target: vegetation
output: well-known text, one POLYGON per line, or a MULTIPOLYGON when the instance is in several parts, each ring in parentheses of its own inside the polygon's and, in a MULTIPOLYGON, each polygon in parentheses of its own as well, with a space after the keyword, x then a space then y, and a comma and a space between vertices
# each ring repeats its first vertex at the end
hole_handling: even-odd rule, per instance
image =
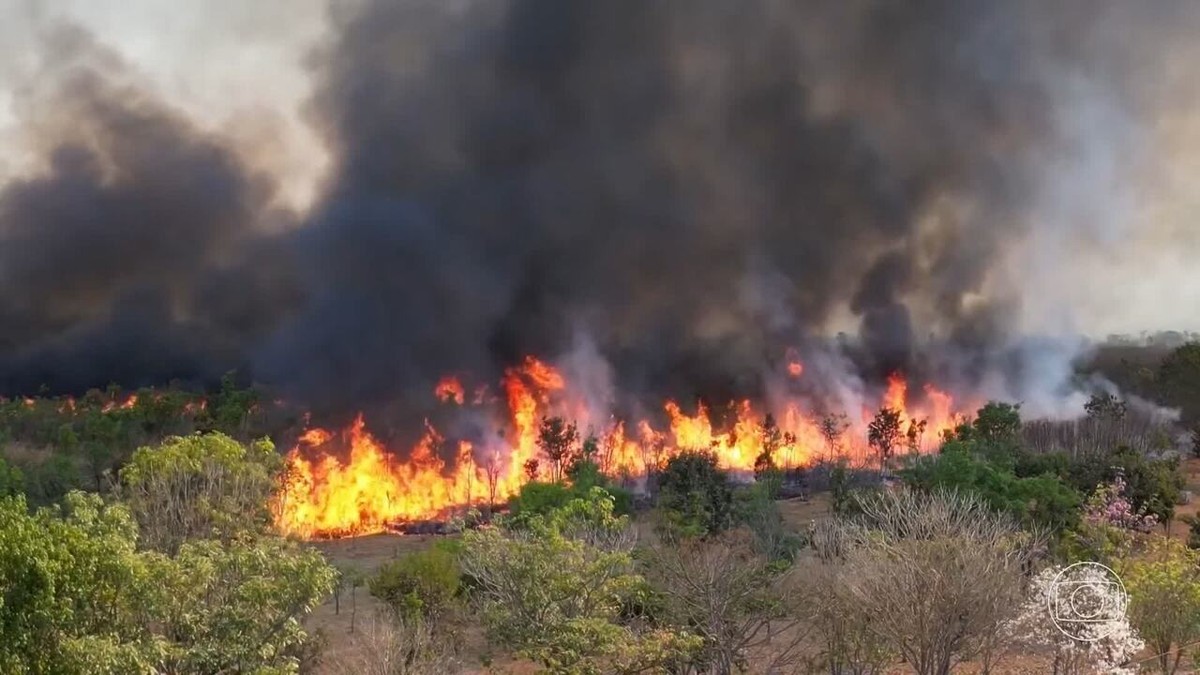
POLYGON ((367 584, 371 594, 385 602, 397 616, 408 623, 421 619, 439 619, 448 612, 457 601, 462 588, 462 577, 457 554, 453 547, 445 543, 440 543, 426 550, 408 554, 381 567, 376 574, 368 579, 367 584))
POLYGON ((659 483, 658 507, 662 515, 661 528, 667 536, 695 537, 719 533, 733 526, 735 515, 732 489, 727 474, 719 469, 715 453, 701 451, 686 451, 670 459, 658 477, 659 483))
MULTIPOLYGON (((524 468, 530 480, 487 525, 397 556, 375 569, 335 571, 315 549, 274 535, 271 513, 286 477, 258 396, 228 378, 206 399, 176 391, 93 392, 77 400, 43 398, 0 402, 0 590, 0 673, 298 672, 317 647, 304 618, 337 588, 350 590, 350 654, 336 663, 363 673, 449 674, 464 669, 461 627, 472 619, 482 622, 491 649, 531 661, 548 673, 655 673, 723 675, 741 672, 883 673, 900 664, 922 675, 945 675, 965 663, 986 674, 1016 648, 1044 655, 1045 672, 1117 672, 1139 657, 1166 674, 1193 666, 1200 633, 1200 524, 1187 540, 1167 536, 1184 488, 1181 462, 1162 426, 1145 425, 1143 404, 1100 392, 1087 403, 1088 418, 1072 425, 1023 422, 1019 405, 992 402, 942 438, 936 453, 899 453, 920 446, 925 427, 885 407, 870 423, 863 438, 878 458, 878 470, 828 463, 829 513, 807 524, 784 516, 789 485, 775 462, 793 440, 769 417, 755 428, 762 451, 751 475, 729 476, 711 452, 654 453, 655 476, 638 505, 651 507, 656 530, 640 542, 632 520, 634 498, 603 471, 602 443, 561 417, 540 420, 537 457, 524 468), (1086 645, 1064 638, 1045 612, 1056 574, 1077 560, 1100 560, 1119 572, 1130 594, 1129 611, 1111 635, 1086 645), (384 611, 356 619, 363 584, 384 611), (900 486, 880 476, 894 470, 900 486)), ((1198 347, 1189 343, 1135 379, 1147 399, 1182 404, 1190 424, 1200 418, 1198 347)), ((818 427, 830 459, 847 446, 847 417, 828 414, 818 427)), ((824 490, 826 476, 819 467, 807 474, 824 490)))
POLYGON ((531 658, 552 673, 643 672, 665 663, 692 644, 687 636, 667 630, 641 627, 622 618, 623 608, 634 604, 646 591, 644 579, 635 571, 631 554, 633 541, 626 518, 614 515, 612 498, 597 488, 586 499, 574 499, 562 508, 529 519, 519 531, 497 528, 468 532, 464 538, 462 567, 474 581, 490 638, 531 658))
POLYGON ((123 504, 105 504, 100 497, 76 492, 68 494, 63 507, 29 512, 22 497, 0 499, 0 588, 7 588, 0 609, 0 671, 13 673, 240 672, 296 672, 307 636, 299 620, 332 590, 333 572, 318 553, 270 536, 246 536, 232 541, 198 540, 185 542, 174 556, 139 548, 137 522, 123 504))

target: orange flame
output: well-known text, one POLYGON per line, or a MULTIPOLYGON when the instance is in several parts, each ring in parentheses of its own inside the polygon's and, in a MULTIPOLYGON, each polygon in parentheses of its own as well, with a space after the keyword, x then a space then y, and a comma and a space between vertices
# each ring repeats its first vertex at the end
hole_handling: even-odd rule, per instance
MULTIPOLYGON (((557 368, 529 356, 520 365, 507 369, 501 381, 502 398, 489 397, 486 386, 475 387, 472 400, 458 378, 443 378, 432 391, 437 399, 475 407, 494 420, 497 433, 473 440, 449 439, 427 422, 424 433, 406 455, 394 453, 369 432, 361 415, 339 434, 315 427, 307 430, 287 456, 288 478, 276 509, 280 530, 302 537, 355 535, 381 531, 393 523, 435 517, 470 505, 499 504, 518 492, 526 480, 526 464, 541 459, 537 474, 543 478, 548 465, 537 443, 541 419, 552 415, 579 421, 584 436, 596 434, 596 460, 606 474, 635 482, 682 451, 698 449, 714 452, 721 467, 738 472, 751 472, 761 457, 768 456, 779 467, 799 467, 829 456, 829 445, 818 416, 800 400, 789 400, 773 411, 756 407, 748 400, 738 401, 715 418, 707 405, 699 402, 691 414, 675 401, 664 402, 665 428, 645 419, 636 421, 636 432, 604 411, 591 410, 585 396, 573 390, 557 368)), ((916 443, 923 449, 958 422, 951 395, 926 385, 921 405, 909 402, 907 382, 899 374, 891 376, 878 404, 900 411, 903 429, 926 423, 916 443)), ((865 405, 861 419, 848 418, 849 428, 835 447, 849 461, 867 461, 866 426, 875 412, 865 405)))
POLYGON ((435 396, 442 402, 453 402, 459 405, 464 404, 465 393, 463 388, 458 379, 452 376, 447 376, 438 382, 434 390, 435 396))

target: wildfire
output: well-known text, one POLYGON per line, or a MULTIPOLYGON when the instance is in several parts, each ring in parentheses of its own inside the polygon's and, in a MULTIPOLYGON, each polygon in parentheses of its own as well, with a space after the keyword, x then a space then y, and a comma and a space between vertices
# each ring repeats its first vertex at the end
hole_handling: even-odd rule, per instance
MULTIPOLYGON (((871 457, 864 430, 879 406, 897 410, 910 442, 905 449, 922 449, 958 422, 951 396, 928 385, 918 405, 909 400, 907 381, 897 374, 890 378, 877 407, 846 418, 843 428, 829 425, 801 400, 794 400, 771 412, 744 400, 715 412, 702 402, 689 411, 677 401, 663 402, 664 424, 641 419, 632 427, 602 411, 592 410, 555 367, 530 356, 519 365, 506 370, 501 382, 502 397, 488 396, 486 386, 475 387, 473 398, 457 377, 443 378, 432 391, 437 400, 475 410, 495 422, 496 433, 473 439, 449 439, 427 421, 423 435, 407 453, 394 453, 369 432, 361 415, 344 431, 308 428, 288 455, 288 478, 276 512, 281 530, 302 537, 358 535, 386 530, 389 524, 435 517, 465 506, 501 503, 518 492, 530 472, 548 476, 549 462, 538 446, 539 431, 544 418, 559 416, 579 424, 581 440, 594 436, 597 461, 606 474, 635 482, 679 452, 699 449, 713 452, 724 469, 750 473, 764 458, 781 467, 800 467, 836 454, 852 462, 866 462, 871 457)), ((789 354, 787 376, 798 379, 804 372, 803 363, 789 354)))
POLYGON ((463 387, 456 377, 448 376, 439 381, 434 390, 435 395, 441 402, 453 402, 459 405, 464 404, 465 392, 463 387))

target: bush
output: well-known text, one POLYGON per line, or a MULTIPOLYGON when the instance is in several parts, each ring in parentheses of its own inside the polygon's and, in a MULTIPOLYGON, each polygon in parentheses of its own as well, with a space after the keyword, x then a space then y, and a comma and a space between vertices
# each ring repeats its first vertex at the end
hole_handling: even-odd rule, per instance
POLYGON ((0 459, 0 498, 8 496, 15 496, 24 492, 24 477, 20 470, 0 459))
POLYGON ((730 527, 734 520, 733 498, 727 475, 718 468, 716 455, 710 452, 689 451, 670 458, 659 477, 659 507, 663 516, 663 528, 670 534, 686 536, 701 536, 722 532, 730 527))
POLYGON ((462 587, 462 575, 457 555, 450 547, 439 542, 434 546, 426 550, 409 554, 382 566, 375 575, 368 580, 368 587, 371 594, 386 603, 400 619, 427 618, 440 618, 454 605, 462 587))
POLYGON ((1081 499, 1079 494, 1053 475, 1019 478, 1006 467, 994 465, 983 458, 968 451, 972 443, 951 442, 947 444, 940 455, 920 457, 899 473, 905 483, 911 487, 926 493, 942 490, 966 491, 977 495, 991 508, 1014 515, 1024 523, 1044 527, 1060 533, 1077 522, 1081 499))

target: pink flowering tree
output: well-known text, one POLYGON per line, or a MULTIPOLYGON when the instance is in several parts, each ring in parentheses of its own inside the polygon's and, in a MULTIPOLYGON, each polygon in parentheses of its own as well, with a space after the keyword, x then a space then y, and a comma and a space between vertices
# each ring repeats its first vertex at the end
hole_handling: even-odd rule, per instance
POLYGON ((1101 562, 1111 562, 1130 553, 1136 543, 1141 540, 1158 525, 1158 520, 1152 515, 1134 508, 1128 496, 1128 486, 1124 478, 1118 475, 1112 482, 1098 486, 1084 506, 1079 531, 1071 534, 1068 540, 1068 557, 1078 560, 1091 560, 1101 562))
POLYGON ((1089 524, 1116 528, 1122 530, 1149 534, 1158 524, 1158 520, 1152 515, 1135 509, 1128 497, 1128 486, 1122 475, 1118 475, 1112 483, 1099 485, 1086 504, 1083 513, 1083 520, 1089 524))

